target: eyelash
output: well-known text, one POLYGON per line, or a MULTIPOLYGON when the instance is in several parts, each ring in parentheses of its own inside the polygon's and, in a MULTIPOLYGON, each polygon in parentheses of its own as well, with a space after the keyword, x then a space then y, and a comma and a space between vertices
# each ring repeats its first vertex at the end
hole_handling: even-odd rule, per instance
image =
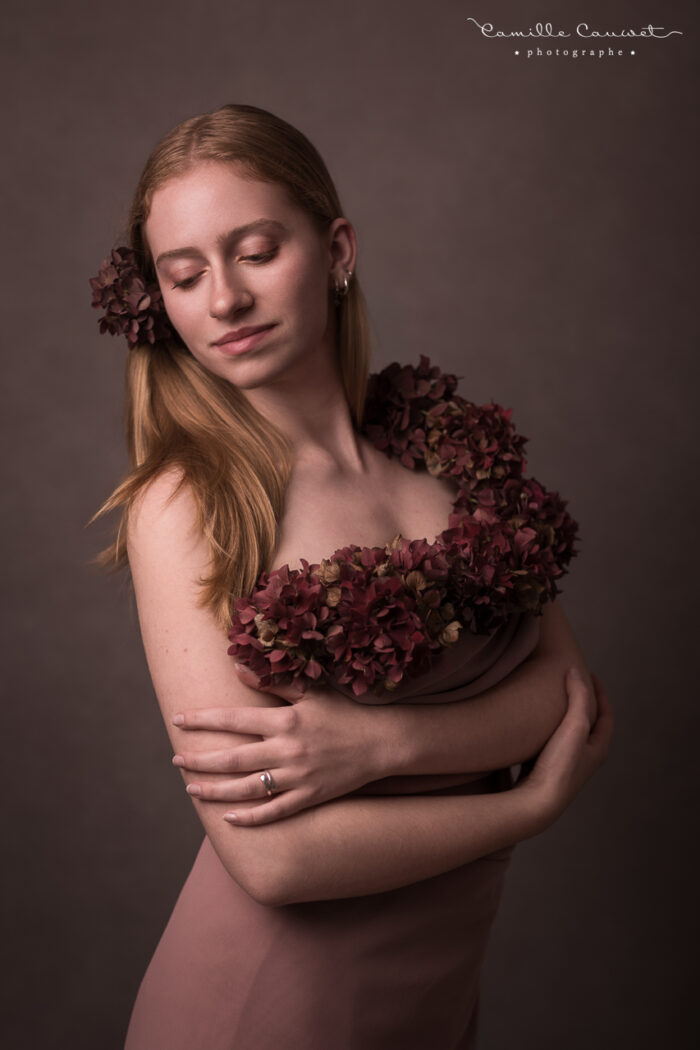
MULTIPOLYGON (((257 253, 252 255, 240 257, 244 261, 250 261, 256 264, 260 264, 273 258, 277 253, 277 249, 272 250, 264 253, 257 253)), ((200 275, 195 276, 172 284, 173 289, 179 288, 186 291, 193 287, 200 275)))

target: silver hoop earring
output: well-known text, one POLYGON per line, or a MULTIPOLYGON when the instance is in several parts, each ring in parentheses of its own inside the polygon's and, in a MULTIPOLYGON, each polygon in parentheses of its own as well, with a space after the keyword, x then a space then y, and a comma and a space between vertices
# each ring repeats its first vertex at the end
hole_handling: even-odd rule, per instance
POLYGON ((342 289, 338 282, 335 282, 334 289, 334 301, 335 305, 339 305, 343 298, 347 297, 350 285, 350 277, 351 279, 354 271, 347 270, 343 279, 343 285, 342 289))

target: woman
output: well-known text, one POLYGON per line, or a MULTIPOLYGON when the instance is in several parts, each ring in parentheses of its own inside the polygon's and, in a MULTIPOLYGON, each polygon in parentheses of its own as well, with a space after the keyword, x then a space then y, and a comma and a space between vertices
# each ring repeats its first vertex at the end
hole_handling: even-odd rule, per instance
POLYGON ((226 640, 237 598, 251 594, 262 572, 322 561, 345 544, 379 548, 391 537, 439 537, 457 497, 447 477, 411 469, 381 451, 360 431, 367 386, 368 331, 357 275, 357 242, 322 160, 301 133, 256 106, 227 106, 179 125, 155 148, 144 170, 131 210, 130 245, 140 269, 129 277, 125 251, 93 283, 97 302, 108 304, 127 338, 128 435, 132 472, 99 512, 123 505, 122 525, 108 559, 130 566, 149 669, 167 729, 206 836, 140 988, 129 1025, 125 1050, 201 1050, 464 1048, 475 1046, 480 967, 513 845, 551 825, 605 757, 613 727, 609 704, 597 680, 594 687, 558 603, 548 602, 541 616, 515 615, 488 636, 444 634, 445 652, 418 676, 402 681, 387 703, 312 681, 268 687, 241 667, 236 677, 226 640), (508 769, 541 752, 533 769, 513 787, 508 769), (580 678, 564 677, 570 664, 578 665, 580 678))

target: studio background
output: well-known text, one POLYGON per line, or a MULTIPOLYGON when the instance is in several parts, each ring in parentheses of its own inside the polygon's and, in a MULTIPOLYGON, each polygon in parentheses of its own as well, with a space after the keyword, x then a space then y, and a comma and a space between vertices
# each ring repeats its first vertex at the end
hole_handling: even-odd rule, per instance
POLYGON ((4 772, 8 798, 2 897, 6 913, 3 1044, 15 1048, 120 1049, 139 984, 204 835, 171 757, 126 586, 87 564, 110 539, 117 519, 85 529, 85 523, 126 471, 122 418, 125 341, 99 335, 88 280, 121 237, 131 193, 151 146, 180 120, 231 101, 259 105, 298 125, 323 154, 359 240, 358 267, 373 329, 375 370, 393 360, 417 363, 420 353, 459 377, 462 396, 512 407, 515 427, 529 438, 527 472, 563 495, 580 526, 580 552, 562 583, 562 602, 587 657, 612 698, 617 730, 608 762, 554 827, 516 849, 483 974, 480 1050, 690 1047, 697 930, 694 858, 696 720, 697 374, 697 7, 691 3, 561 2, 546 12, 536 3, 284 0, 93 4, 69 2, 5 8, 1 63, 5 81, 3 436, 5 459, 4 772), (604 42, 631 57, 525 57, 526 48, 561 46, 560 42, 485 39, 468 19, 522 30, 546 18, 571 32, 581 20, 610 31, 652 25, 683 31, 665 39, 604 42))

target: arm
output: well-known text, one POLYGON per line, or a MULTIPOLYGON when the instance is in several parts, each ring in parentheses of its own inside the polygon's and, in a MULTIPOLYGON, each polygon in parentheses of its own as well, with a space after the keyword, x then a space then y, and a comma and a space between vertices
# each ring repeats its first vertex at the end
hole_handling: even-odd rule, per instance
POLYGON ((202 800, 235 801, 263 794, 258 779, 260 769, 273 768, 282 791, 255 811, 240 814, 241 823, 260 823, 281 819, 308 807, 362 790, 367 785, 391 776, 477 773, 523 762, 539 752, 562 719, 566 706, 565 670, 577 664, 592 694, 592 685, 579 648, 561 607, 556 601, 544 607, 538 645, 529 658, 495 686, 465 701, 413 704, 364 705, 314 685, 301 695, 296 685, 259 688, 257 678, 245 668, 238 669, 243 682, 262 693, 291 701, 293 708, 187 708, 183 713, 183 729, 198 731, 203 748, 195 753, 189 747, 175 759, 189 770, 211 774, 207 781, 197 777, 191 784, 202 800), (206 730, 253 734, 263 742, 237 745, 231 740, 217 751, 216 737, 207 738, 206 730), (229 774, 249 774, 234 781, 229 774))
POLYGON ((298 828, 300 854, 304 861, 280 903, 376 893, 435 875, 542 831, 559 816, 598 767, 606 760, 613 731, 613 718, 609 701, 598 679, 590 690, 582 674, 567 674, 567 710, 560 725, 544 747, 531 774, 509 791, 491 795, 372 799, 360 803, 345 799, 323 805, 282 822, 298 828))
MULTIPOLYGON (((261 853, 267 849, 259 839, 271 827, 287 832, 287 865, 263 891, 262 903, 281 904, 375 894, 436 876, 541 832, 548 824, 528 794, 514 790, 494 794, 389 797, 358 799, 342 798, 308 809, 270 825, 234 828, 239 838, 229 844, 235 850, 248 847, 261 853)), ((273 866, 278 862, 273 850, 267 863, 273 866)), ((257 887, 244 887, 255 897, 257 887)))
POLYGON ((542 616, 540 639, 534 652, 500 683, 470 699, 451 703, 388 705, 383 709, 384 727, 380 739, 387 743, 382 762, 388 774, 419 774, 487 771, 523 762, 539 752, 562 719, 567 703, 565 676, 568 666, 578 665, 591 689, 591 681, 582 653, 559 601, 546 604, 542 616))
MULTIPOLYGON (((438 874, 542 830, 547 825, 529 793, 514 791, 498 795, 425 798, 342 799, 260 827, 237 827, 221 819, 229 804, 191 799, 208 836, 228 873, 252 896, 266 905, 378 892, 438 874)), ((193 499, 185 488, 168 503, 174 488, 174 476, 164 473, 148 486, 134 506, 127 532, 127 545, 144 647, 156 694, 174 750, 183 745, 184 731, 172 724, 172 716, 206 685, 206 703, 223 707, 278 706, 277 698, 245 686, 232 671, 224 635, 209 612, 197 605, 197 581, 208 568, 208 552, 204 538, 196 532, 193 499)), ((231 744, 232 733, 206 733, 206 744, 231 744)), ((182 769, 185 783, 207 778, 182 769)), ((233 734, 233 742, 250 740, 250 735, 233 734)), ((238 808, 258 806, 256 800, 238 803, 238 808)), ((190 735, 187 746, 196 752, 197 744, 190 735)))

